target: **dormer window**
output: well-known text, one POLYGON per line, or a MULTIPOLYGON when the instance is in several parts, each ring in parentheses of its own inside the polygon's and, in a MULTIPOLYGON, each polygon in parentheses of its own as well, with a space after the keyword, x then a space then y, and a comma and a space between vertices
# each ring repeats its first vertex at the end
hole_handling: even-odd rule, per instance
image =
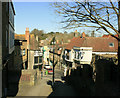
POLYGON ((114 43, 109 43, 109 47, 114 47, 114 43))

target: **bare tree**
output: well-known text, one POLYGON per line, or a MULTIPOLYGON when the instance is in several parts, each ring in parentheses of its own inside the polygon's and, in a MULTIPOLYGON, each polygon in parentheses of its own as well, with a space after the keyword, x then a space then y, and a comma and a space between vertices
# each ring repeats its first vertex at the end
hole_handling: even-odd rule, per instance
POLYGON ((57 13, 58 13, 64 17, 64 20, 60 23, 65 23, 64 28, 70 28, 68 29, 72 28, 85 27, 89 27, 96 28, 96 30, 100 30, 102 29, 115 38, 119 41, 120 39, 120 34, 118 29, 118 25, 119 9, 118 2, 113 2, 110 0, 108 1, 110 2, 80 2, 76 0, 76 2, 56 2, 53 4, 57 13), (117 34, 118 36, 118 37, 114 35, 117 34))
MULTIPOLYGON (((60 2, 54 3, 55 11, 64 17, 64 20, 60 23, 65 23, 64 28, 72 28, 85 27, 89 27, 96 28, 96 30, 103 30, 118 40, 118 63, 119 67, 118 68, 118 73, 119 71, 118 77, 120 77, 120 1, 118 0, 116 1, 118 2, 113 2, 110 0, 108 1, 110 2, 88 2, 85 0, 85 2, 80 2, 76 0, 75 1, 77 2, 60 2), (119 36, 115 36, 116 33, 119 36)), ((119 86, 120 88, 120 83, 119 86)))
POLYGON ((111 35, 117 39, 119 39, 118 37, 114 36, 115 33, 119 35, 119 33, 117 27, 117 23, 116 19, 117 21, 118 16, 119 12, 118 14, 119 8, 118 10, 117 2, 111 2, 112 1, 110 0, 110 2, 78 2, 79 1, 73 2, 60 2, 54 3, 54 6, 57 12, 64 17, 65 17, 65 20, 61 22, 67 24, 63 27, 66 28, 70 28, 87 27, 91 27, 96 28, 96 30, 102 29, 104 30, 111 35), (115 24, 116 21, 116 25, 115 24))
POLYGON ((117 37, 113 35, 116 33, 119 35, 119 33, 117 29, 117 24, 116 25, 115 26, 115 22, 117 23, 118 11, 119 11, 118 7, 117 6, 117 2, 111 2, 112 1, 110 0, 110 2, 78 2, 79 1, 73 2, 62 2, 62 3, 60 2, 54 3, 54 7, 55 7, 57 12, 64 17, 65 17, 65 20, 61 22, 67 24, 63 27, 66 28, 70 28, 87 27, 91 27, 96 28, 96 30, 102 29, 104 30, 111 35, 117 39, 120 39, 117 37), (112 31, 113 31, 113 33, 109 32, 112 31))

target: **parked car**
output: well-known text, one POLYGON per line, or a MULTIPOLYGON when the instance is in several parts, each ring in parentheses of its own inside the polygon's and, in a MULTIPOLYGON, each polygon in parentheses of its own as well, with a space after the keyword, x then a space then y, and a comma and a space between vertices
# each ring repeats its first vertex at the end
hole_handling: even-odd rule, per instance
POLYGON ((45 65, 44 68, 46 69, 50 68, 50 65, 45 65))
POLYGON ((53 69, 51 68, 46 69, 48 70, 48 74, 52 74, 53 73, 53 69))

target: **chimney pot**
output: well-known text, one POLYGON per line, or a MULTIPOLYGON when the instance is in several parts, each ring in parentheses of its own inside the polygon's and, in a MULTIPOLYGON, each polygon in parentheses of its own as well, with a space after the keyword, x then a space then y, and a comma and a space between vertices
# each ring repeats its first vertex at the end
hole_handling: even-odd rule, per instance
POLYGON ((82 38, 85 37, 85 33, 83 31, 82 36, 82 38))
POLYGON ((26 31, 29 31, 29 28, 26 28, 26 31))

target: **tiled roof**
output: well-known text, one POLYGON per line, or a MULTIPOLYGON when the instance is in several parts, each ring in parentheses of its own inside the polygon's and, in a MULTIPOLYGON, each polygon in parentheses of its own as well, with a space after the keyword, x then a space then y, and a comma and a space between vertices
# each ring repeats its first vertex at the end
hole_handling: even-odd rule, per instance
MULTIPOLYGON (((62 53, 63 49, 64 48, 65 48, 68 43, 64 43, 62 44, 57 44, 54 46, 55 50, 54 53, 55 51, 55 53, 60 55, 62 53), (60 48, 61 48, 61 49, 60 50, 60 48)), ((52 45, 52 47, 53 47, 53 46, 52 45)))
MULTIPOLYGON (((101 37, 113 37, 110 35, 104 35, 101 37)), ((114 35, 114 36, 118 37, 118 34, 114 35)))
POLYGON ((66 49, 71 50, 74 46, 79 47, 93 47, 93 51, 96 52, 113 52, 117 51, 118 46, 118 42, 115 38, 111 37, 106 37, 108 38, 104 37, 87 37, 83 38, 78 37, 74 38, 73 38, 70 43, 66 46, 66 49), (114 47, 110 47, 109 45, 110 43, 114 43, 114 47))
POLYGON ((15 34, 15 39, 20 40, 25 40, 25 35, 23 34, 15 34))
POLYGON ((39 48, 38 47, 38 43, 36 39, 35 38, 34 34, 30 34, 30 49, 33 50, 38 50, 39 48))
POLYGON ((110 35, 104 35, 101 37, 110 37, 110 35))
POLYGON ((73 40, 72 38, 70 43, 66 45, 66 49, 71 50, 74 46, 79 47, 80 47, 82 43, 83 43, 85 38, 75 37, 73 37, 73 40))
POLYGON ((64 44, 60 44, 59 47, 64 48, 66 47, 68 43, 62 43, 64 44))

